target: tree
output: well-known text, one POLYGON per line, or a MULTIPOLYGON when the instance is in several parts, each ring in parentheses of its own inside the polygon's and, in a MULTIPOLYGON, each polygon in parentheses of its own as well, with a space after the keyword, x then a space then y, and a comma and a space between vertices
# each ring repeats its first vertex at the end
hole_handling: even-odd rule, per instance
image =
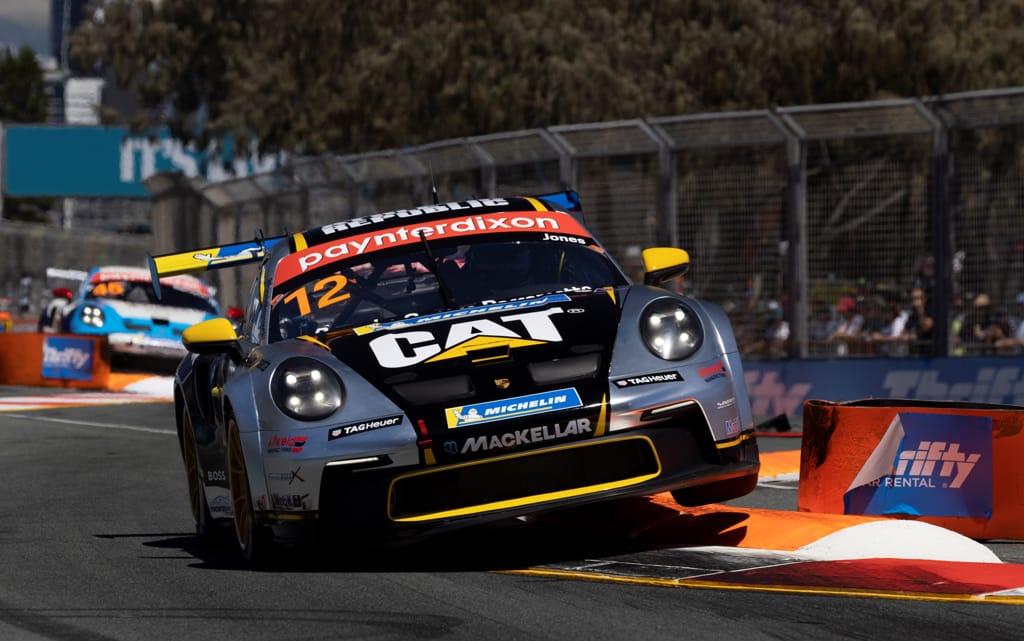
MULTIPOLYGON (((350 153, 399 147, 455 137, 554 125, 725 110, 929 95, 1024 84, 1024 50, 1018 30, 1004 28, 1024 16, 1024 0, 965 3, 960 0, 736 0, 660 0, 656 2, 548 0, 542 4, 525 0, 242 0, 153 2, 149 0, 110 0, 71 36, 72 54, 87 65, 112 70, 120 83, 133 87, 146 110, 132 123, 137 129, 165 125, 184 140, 232 134, 256 137, 265 150, 350 153)), ((124 115, 108 114, 112 122, 124 122, 124 115)))
MULTIPOLYGON (((43 72, 32 49, 26 46, 15 55, 7 51, 0 59, 0 122, 9 123, 36 123, 45 122, 47 114, 47 101, 43 72)), ((38 198, 8 198, 4 196, 3 217, 13 220, 47 221, 47 212, 52 203, 52 199, 38 198)))
POLYGON ((7 51, 0 59, 0 121, 19 123, 36 123, 45 121, 47 114, 47 100, 43 72, 32 49, 25 45, 16 56, 7 51))

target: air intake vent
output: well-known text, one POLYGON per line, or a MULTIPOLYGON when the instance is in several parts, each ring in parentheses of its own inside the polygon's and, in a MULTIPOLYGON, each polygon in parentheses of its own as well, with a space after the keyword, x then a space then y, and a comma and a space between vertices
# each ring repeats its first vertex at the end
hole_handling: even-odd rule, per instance
POLYGON ((588 354, 586 355, 563 358, 544 362, 532 363, 528 366, 533 382, 538 385, 546 385, 559 384, 576 380, 592 378, 597 375, 600 364, 600 354, 588 354))
POLYGON ((617 487, 623 487, 646 481, 660 474, 660 465, 651 442, 645 438, 627 438, 613 441, 594 442, 521 456, 492 460, 403 477, 394 482, 389 503, 393 520, 420 521, 448 517, 461 513, 479 513, 508 507, 510 502, 533 503, 572 496, 580 496, 617 487))
POLYGON ((466 376, 456 376, 444 378, 424 380, 406 383, 395 384, 392 389, 408 402, 419 405, 429 403, 444 402, 473 397, 474 391, 470 378, 466 376))

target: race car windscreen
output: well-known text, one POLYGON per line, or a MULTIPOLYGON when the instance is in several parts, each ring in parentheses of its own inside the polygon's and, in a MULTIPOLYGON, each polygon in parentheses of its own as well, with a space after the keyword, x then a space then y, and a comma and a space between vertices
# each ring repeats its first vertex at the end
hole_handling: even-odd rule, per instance
POLYGON ((102 281, 94 285, 85 295, 85 299, 109 299, 179 308, 195 309, 211 314, 218 314, 213 304, 209 299, 193 293, 165 285, 161 289, 161 295, 158 299, 150 281, 102 281))
POLYGON ((271 302, 270 341, 316 334, 500 301, 566 291, 588 291, 602 287, 627 285, 626 278, 598 246, 580 243, 540 241, 503 241, 462 244, 430 242, 428 248, 418 244, 333 263, 318 270, 311 270, 276 287, 271 302))

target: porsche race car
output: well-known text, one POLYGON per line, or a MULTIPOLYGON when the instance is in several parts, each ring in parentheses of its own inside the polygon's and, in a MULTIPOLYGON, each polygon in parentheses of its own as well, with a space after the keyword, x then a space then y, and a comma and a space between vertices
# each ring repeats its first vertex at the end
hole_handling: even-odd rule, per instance
POLYGON ((675 247, 644 250, 644 283, 634 283, 585 226, 575 191, 532 197, 484 198, 428 205, 336 222, 289 235, 150 257, 154 278, 259 262, 240 331, 222 317, 187 328, 182 339, 190 354, 180 362, 174 381, 174 407, 192 514, 200 536, 231 526, 244 560, 272 556, 277 545, 342 536, 368 537, 413 536, 618 498, 668 492, 682 505, 700 505, 744 496, 755 487, 760 462, 737 344, 726 315, 717 305, 677 293, 670 284, 689 267, 689 254, 675 247))
POLYGON ((221 315, 220 307, 210 288, 198 278, 188 275, 167 276, 160 284, 163 293, 157 298, 150 269, 140 266, 99 266, 85 273, 78 291, 47 322, 56 325, 64 333, 106 336, 113 357, 145 358, 176 363, 187 354, 181 338, 185 329, 195 324, 221 315))

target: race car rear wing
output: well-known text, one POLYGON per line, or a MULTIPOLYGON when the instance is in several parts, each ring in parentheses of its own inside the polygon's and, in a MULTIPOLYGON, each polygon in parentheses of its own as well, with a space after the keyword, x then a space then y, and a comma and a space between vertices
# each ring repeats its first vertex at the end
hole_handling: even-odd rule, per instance
POLYGON ((188 274, 242 265, 257 262, 263 259, 269 249, 279 242, 286 239, 286 235, 267 238, 259 236, 254 240, 159 255, 148 255, 147 259, 155 292, 158 298, 160 297, 159 278, 183 274, 188 274))
MULTIPOLYGON (((194 273, 229 267, 234 267, 260 261, 272 246, 288 237, 284 235, 265 239, 259 234, 254 240, 152 256, 147 257, 156 296, 160 297, 159 278, 189 273, 194 273)), ((532 197, 579 216, 582 210, 578 193, 573 190, 566 190, 532 197)))
POLYGON ((547 201, 568 212, 581 213, 582 209, 579 196, 577 192, 573 190, 566 190, 549 194, 534 196, 536 199, 547 201))

